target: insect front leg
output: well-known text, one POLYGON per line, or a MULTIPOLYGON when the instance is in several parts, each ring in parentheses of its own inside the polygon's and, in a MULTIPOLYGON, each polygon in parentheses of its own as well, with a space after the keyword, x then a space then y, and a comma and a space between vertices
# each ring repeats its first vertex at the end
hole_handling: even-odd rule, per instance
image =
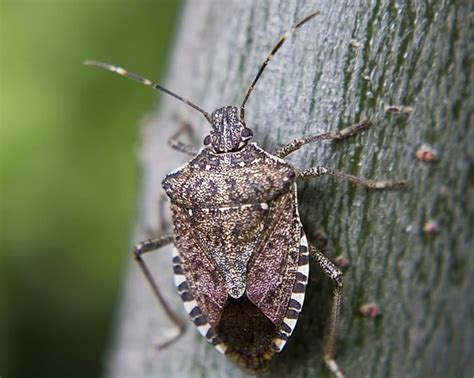
POLYGON ((333 299, 330 317, 330 326, 324 346, 324 360, 327 366, 334 375, 338 378, 345 378, 334 358, 335 350, 335 345, 337 330, 340 318, 340 313, 343 283, 343 273, 330 260, 314 247, 310 245, 310 254, 317 262, 326 275, 334 281, 335 285, 333 293, 333 299))
POLYGON ((188 134, 191 139, 194 139, 194 132, 190 124, 186 122, 182 121, 179 128, 176 133, 172 135, 168 141, 168 144, 173 148, 179 151, 193 156, 197 154, 197 150, 191 145, 185 144, 177 139, 183 134, 188 134))
POLYGON ((283 158, 296 151, 302 147, 307 144, 318 142, 324 140, 340 140, 354 135, 372 126, 372 122, 369 120, 363 120, 361 122, 348 127, 341 130, 337 130, 329 132, 322 134, 310 136, 303 138, 294 140, 279 149, 275 154, 278 157, 283 158))
POLYGON ((308 169, 298 174, 298 179, 303 180, 322 176, 327 175, 334 176, 357 184, 365 187, 369 189, 403 189, 408 187, 407 181, 403 180, 395 181, 377 180, 373 180, 344 173, 325 166, 317 166, 308 169))
POLYGON ((133 252, 135 258, 151 287, 154 294, 168 317, 175 325, 177 333, 168 339, 160 343, 157 347, 161 349, 169 345, 178 339, 185 331, 185 323, 173 311, 161 293, 156 282, 142 257, 143 254, 156 250, 172 243, 174 239, 173 235, 166 235, 161 237, 147 240, 136 245, 133 252))

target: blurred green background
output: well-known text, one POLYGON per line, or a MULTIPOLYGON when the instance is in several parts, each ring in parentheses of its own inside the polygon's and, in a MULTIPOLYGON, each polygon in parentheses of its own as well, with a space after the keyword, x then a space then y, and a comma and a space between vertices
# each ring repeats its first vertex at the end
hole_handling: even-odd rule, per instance
POLYGON ((167 59, 180 10, 180 2, 132 0, 126 1, 83 1, 1 0, 1 78, 0 108, 1 118, 1 170, 0 349, 0 377, 92 377, 100 375, 104 356, 113 326, 115 309, 119 301, 120 282, 130 255, 130 240, 135 217, 139 173, 137 167, 138 123, 157 101, 158 95, 148 88, 107 72, 86 68, 81 64, 87 58, 114 62, 153 79, 164 80, 167 59))

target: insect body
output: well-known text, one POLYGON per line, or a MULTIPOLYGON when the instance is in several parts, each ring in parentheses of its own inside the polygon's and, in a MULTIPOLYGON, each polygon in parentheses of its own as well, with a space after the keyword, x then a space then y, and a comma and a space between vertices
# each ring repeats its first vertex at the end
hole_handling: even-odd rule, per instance
MULTIPOLYGON (((253 133, 245 124, 245 105, 255 85, 268 63, 291 33, 318 14, 318 11, 303 19, 282 36, 263 64, 249 88, 240 107, 230 106, 220 108, 210 114, 194 104, 149 80, 116 66, 90 61, 85 64, 116 72, 165 92, 201 112, 211 125, 211 131, 204 141, 205 146, 184 166, 168 174, 163 181, 163 187, 171 202, 174 234, 148 240, 139 244, 134 251, 136 259, 166 312, 178 327, 179 335, 184 331, 184 325, 178 316, 171 311, 143 259, 143 254, 171 243, 175 245, 173 260, 175 283, 188 313, 202 335, 219 350, 251 371, 264 370, 273 355, 280 352, 294 329, 303 304, 309 272, 309 255, 313 256, 322 269, 335 283, 329 333, 325 346, 324 359, 330 370, 338 377, 343 376, 334 359, 334 348, 342 291, 342 272, 314 247, 309 246, 299 218, 296 190, 297 181, 324 175, 332 175, 374 189, 405 187, 405 181, 374 181, 349 175, 321 165, 300 172, 282 158, 306 144, 351 136, 371 125, 368 120, 341 130, 294 140, 273 154, 250 142, 253 133)), ((193 148, 171 139, 171 145, 181 151, 189 153, 193 148)))
MULTIPOLYGON (((281 350, 292 331, 303 303, 305 287, 308 279, 308 244, 299 220, 296 200, 295 171, 288 163, 266 152, 254 143, 246 144, 234 151, 244 141, 240 134, 235 140, 222 138, 212 138, 212 147, 204 149, 184 167, 168 175, 163 182, 163 187, 171 200, 176 248, 178 252, 174 257, 176 283, 189 312, 199 314, 195 321, 203 335, 221 351, 235 358, 252 370, 261 370, 274 352, 281 350)), ((218 130, 228 119, 232 129, 240 128, 237 107, 225 107, 212 113, 213 130, 218 130)))

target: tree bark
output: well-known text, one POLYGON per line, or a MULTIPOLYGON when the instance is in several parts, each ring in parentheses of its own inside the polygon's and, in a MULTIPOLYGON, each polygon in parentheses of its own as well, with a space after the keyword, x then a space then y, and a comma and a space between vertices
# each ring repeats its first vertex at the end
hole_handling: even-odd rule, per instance
MULTIPOLYGON (((328 258, 345 255, 351 264, 345 270, 342 317, 336 350, 338 363, 349 377, 469 377, 473 371, 473 268, 469 252, 472 248, 473 212, 473 183, 472 72, 472 4, 453 1, 316 1, 311 4, 294 0, 256 1, 189 1, 184 8, 165 86, 210 112, 224 105, 238 105, 260 65, 281 34, 302 17, 318 9, 322 14, 307 24, 287 41, 266 69, 247 105, 246 125, 254 130, 255 140, 270 152, 295 138, 340 129, 365 118, 372 119, 374 127, 350 139, 307 146, 287 159, 298 168, 326 165, 351 174, 382 179, 408 179, 411 188, 406 191, 369 191, 334 178, 317 178, 301 185, 298 192, 302 221, 311 243, 316 243, 315 230, 324 229, 328 237, 323 249, 328 258), (417 160, 415 152, 426 143, 436 149, 439 159, 432 163, 417 160), (376 303, 382 313, 376 318, 362 317, 358 307, 369 302, 376 303), (412 114, 395 114, 385 111, 390 104, 414 107, 412 114), (423 232, 423 226, 434 220, 440 228, 436 235, 423 232)), ((216 351, 198 333, 190 322, 186 335, 164 351, 153 350, 153 343, 164 338, 171 325, 154 299, 139 269, 132 262, 126 280, 116 333, 106 367, 107 377, 240 377, 246 375, 216 351)), ((202 115, 170 97, 163 96, 156 115, 149 118, 143 130, 142 164, 143 180, 140 220, 135 241, 148 238, 143 229, 157 226, 161 181, 165 174, 189 159, 166 145, 166 139, 176 131, 178 117, 194 124, 197 136, 202 140, 209 128, 202 115)), ((322 362, 322 341, 327 328, 332 285, 317 266, 312 264, 305 306, 294 333, 283 352, 274 359, 265 377, 310 377, 330 375, 322 362)), ((145 256, 168 299, 184 319, 186 315, 172 283, 171 248, 145 256)))

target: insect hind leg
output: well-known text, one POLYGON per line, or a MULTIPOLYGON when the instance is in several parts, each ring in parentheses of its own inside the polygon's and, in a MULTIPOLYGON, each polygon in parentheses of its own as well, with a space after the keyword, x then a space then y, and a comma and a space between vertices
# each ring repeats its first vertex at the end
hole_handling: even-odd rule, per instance
POLYGON ((162 349, 171 344, 184 334, 186 328, 185 324, 171 308, 161 292, 157 284, 145 262, 142 255, 149 252, 157 250, 172 243, 174 239, 173 234, 147 240, 136 245, 133 251, 134 257, 145 276, 152 289, 153 293, 164 310, 167 316, 170 320, 175 325, 176 333, 157 345, 157 349, 162 349))
POLYGON ((340 369, 334 357, 335 353, 335 348, 336 336, 340 318, 340 313, 343 285, 343 273, 325 256, 316 248, 310 245, 310 254, 316 261, 329 278, 334 281, 335 285, 333 292, 333 300, 331 308, 330 321, 330 327, 324 345, 324 361, 331 372, 338 378, 344 378, 344 375, 340 369))

